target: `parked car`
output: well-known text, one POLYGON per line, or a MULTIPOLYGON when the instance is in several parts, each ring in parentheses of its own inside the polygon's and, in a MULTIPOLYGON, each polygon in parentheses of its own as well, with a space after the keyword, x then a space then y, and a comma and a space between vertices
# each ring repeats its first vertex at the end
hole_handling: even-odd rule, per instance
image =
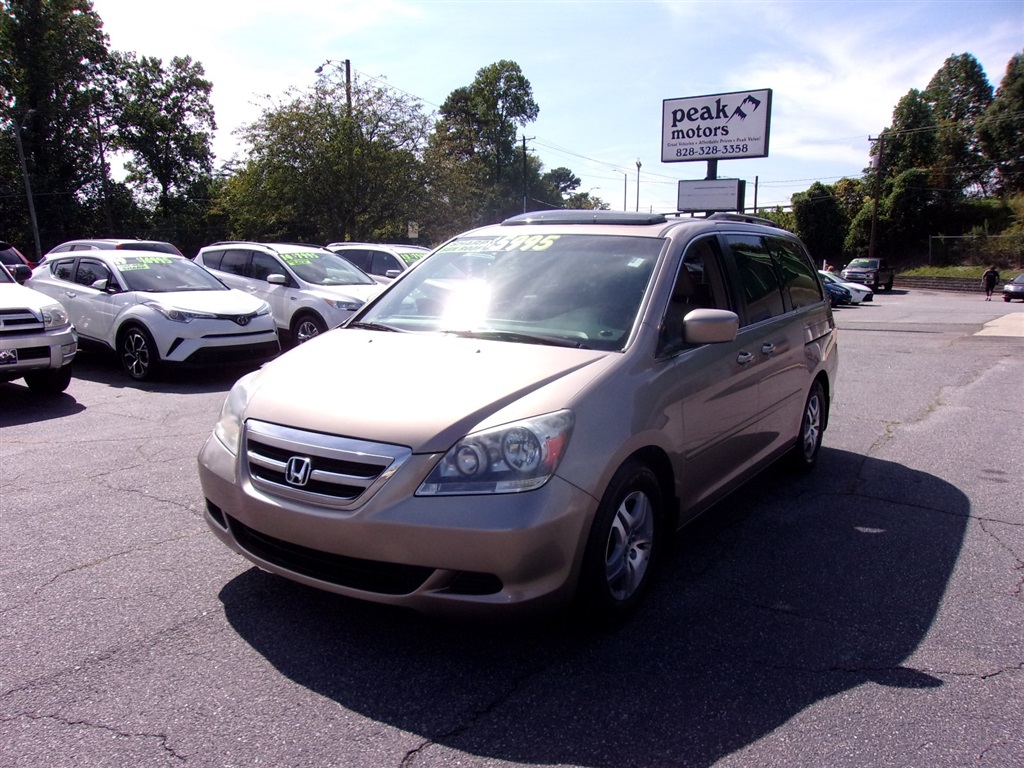
POLYGON ((269 302, 278 328, 296 343, 301 343, 343 323, 372 296, 380 290, 380 285, 351 262, 319 246, 271 243, 237 242, 221 242, 200 249, 195 261, 213 272, 228 285, 251 293, 269 302))
POLYGON ((200 366, 264 362, 280 353, 280 344, 268 303, 241 291, 231 290, 210 273, 182 256, 154 252, 119 250, 94 250, 52 255, 35 270, 26 284, 64 304, 82 340, 115 350, 127 374, 138 381, 150 378, 165 364, 200 366))
POLYGON ((839 306, 852 304, 852 292, 838 283, 830 282, 824 282, 823 285, 830 298, 832 308, 839 307, 839 306))
POLYGON ((872 302, 874 294, 872 290, 864 285, 857 283, 842 281, 830 272, 818 270, 823 282, 835 284, 847 290, 851 295, 851 303, 856 305, 865 302, 872 302))
POLYGON ((332 592, 427 611, 507 611, 579 600, 594 616, 613 620, 628 615, 647 590, 673 532, 779 458, 807 471, 817 462, 839 364, 833 312, 802 242, 782 229, 728 214, 696 219, 605 211, 551 211, 518 216, 453 238, 368 303, 344 327, 297 347, 236 384, 197 460, 209 527, 225 544, 268 571, 332 592))
POLYGON ((844 281, 864 284, 869 286, 876 293, 883 285, 886 291, 892 291, 895 273, 895 269, 884 259, 876 258, 859 258, 851 261, 841 272, 841 276, 844 281))
POLYGON ((1024 300, 1024 273, 1021 273, 1011 281, 1004 283, 1003 290, 1003 300, 1008 303, 1013 299, 1019 299, 1024 300))
POLYGON ((338 242, 327 245, 327 249, 342 256, 353 263, 366 273, 385 282, 389 282, 430 252, 430 249, 412 245, 353 243, 338 242))
POLYGON ((22 283, 27 279, 35 265, 35 263, 31 261, 20 251, 13 244, 6 242, 0 242, 0 264, 6 266, 17 282, 22 283))
POLYGON ((67 241, 53 248, 45 254, 44 259, 54 254, 85 250, 127 250, 165 253, 179 256, 183 255, 178 248, 169 242, 153 240, 125 239, 113 238, 96 238, 94 239, 82 239, 67 241))
POLYGON ((72 363, 78 348, 78 338, 64 307, 50 297, 19 284, 5 265, 0 264, 0 381, 7 382, 22 378, 34 393, 50 395, 62 392, 68 387, 72 376, 72 363))

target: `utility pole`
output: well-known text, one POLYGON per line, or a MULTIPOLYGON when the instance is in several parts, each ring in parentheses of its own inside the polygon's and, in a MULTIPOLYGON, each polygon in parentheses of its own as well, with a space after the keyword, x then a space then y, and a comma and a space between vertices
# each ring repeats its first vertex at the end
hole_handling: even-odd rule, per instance
POLYGON ((22 142, 21 132, 25 124, 35 113, 35 109, 28 109, 21 123, 12 118, 12 122, 18 155, 21 167, 28 206, 31 227, 33 232, 35 249, 35 260, 38 264, 42 257, 41 244, 33 197, 27 165, 22 142))
POLYGON ((639 158, 636 160, 637 176, 636 203, 636 211, 639 212, 639 198, 640 180, 640 176, 641 162, 639 158))
POLYGON ((868 258, 875 258, 875 252, 878 212, 878 204, 880 193, 880 185, 883 168, 884 132, 876 138, 869 137, 869 142, 878 141, 878 152, 875 162, 875 173, 873 198, 873 210, 868 252, 868 258))

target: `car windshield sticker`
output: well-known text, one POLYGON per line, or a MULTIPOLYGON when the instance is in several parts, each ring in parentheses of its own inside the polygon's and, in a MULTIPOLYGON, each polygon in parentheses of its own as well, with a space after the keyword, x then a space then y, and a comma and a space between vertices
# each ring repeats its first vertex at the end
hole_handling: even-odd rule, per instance
POLYGON ((319 259, 321 255, 311 252, 295 252, 293 253, 286 253, 280 254, 282 259, 290 266, 309 264, 319 259))
POLYGON ((173 259, 168 257, 156 256, 150 257, 116 257, 112 259, 114 266, 122 272, 129 271, 150 269, 152 265, 164 265, 173 263, 173 259))
POLYGON ((490 238, 469 238, 457 240, 448 244, 441 249, 442 252, 487 252, 510 251, 540 251, 547 250, 559 239, 560 235, 520 235, 510 238, 505 236, 490 238))

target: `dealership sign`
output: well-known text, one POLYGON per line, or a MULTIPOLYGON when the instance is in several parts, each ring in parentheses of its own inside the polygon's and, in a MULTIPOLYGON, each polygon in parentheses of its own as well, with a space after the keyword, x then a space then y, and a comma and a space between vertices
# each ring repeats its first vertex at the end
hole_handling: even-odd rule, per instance
POLYGON ((664 100, 663 105, 662 132, 662 162, 682 162, 761 157, 768 157, 772 89, 759 90, 664 100))

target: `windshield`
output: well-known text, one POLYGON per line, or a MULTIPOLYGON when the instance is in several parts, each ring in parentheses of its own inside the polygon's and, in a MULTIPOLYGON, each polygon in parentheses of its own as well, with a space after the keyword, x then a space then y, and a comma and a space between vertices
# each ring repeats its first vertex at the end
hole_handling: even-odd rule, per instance
POLYGON ((848 264, 847 268, 860 269, 878 269, 878 261, 873 259, 854 259, 848 264))
POLYGON ((161 292, 208 290, 227 290, 226 286, 203 268, 182 257, 162 256, 149 256, 129 257, 119 256, 111 259, 111 263, 118 271, 128 290, 134 291, 161 292))
POLYGON ((1022 273, 1016 277, 1012 282, 1015 284, 1024 284, 1024 273, 1022 273))
POLYGON ((308 250, 310 251, 279 253, 280 257, 299 278, 308 283, 327 286, 344 285, 375 285, 375 281, 349 261, 329 251, 308 250))
POLYGON ((453 241, 431 255, 353 323, 396 330, 441 332, 519 342, 559 344, 594 349, 621 350, 628 338, 664 242, 663 239, 602 235, 552 235, 466 237, 453 241))

